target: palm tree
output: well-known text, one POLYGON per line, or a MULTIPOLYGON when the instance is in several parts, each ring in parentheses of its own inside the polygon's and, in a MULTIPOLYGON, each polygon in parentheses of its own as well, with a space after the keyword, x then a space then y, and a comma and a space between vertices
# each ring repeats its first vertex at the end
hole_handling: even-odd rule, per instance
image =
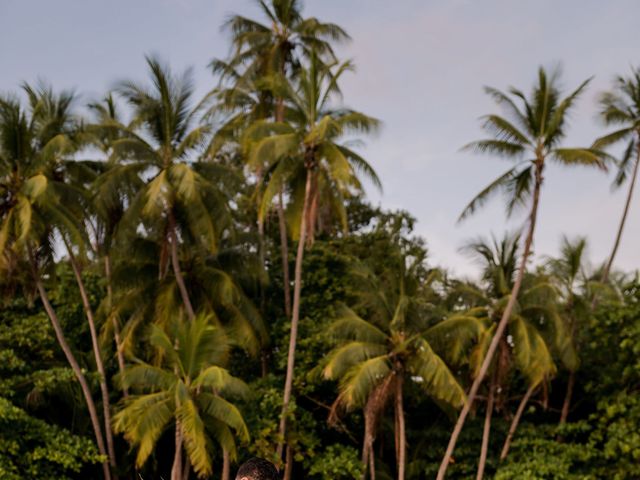
MULTIPOLYGON (((58 342, 80 385, 89 414, 99 452, 107 459, 103 464, 104 479, 111 479, 109 461, 115 465, 111 447, 108 456, 95 404, 86 378, 66 338, 58 317, 49 300, 43 279, 54 266, 55 234, 60 233, 63 238, 80 236, 74 212, 69 207, 79 200, 74 189, 65 184, 63 158, 70 152, 69 137, 77 127, 70 111, 74 98, 72 93, 66 92, 56 95, 45 85, 37 89, 24 85, 29 101, 28 110, 24 110, 16 98, 6 97, 0 99, 0 167, 2 171, 0 175, 2 200, 0 210, 0 267, 7 278, 20 269, 28 271, 53 327, 58 342)), ((94 351, 97 363, 101 361, 95 338, 95 326, 90 322, 94 351)), ((104 411, 108 414, 108 396, 104 411)), ((106 382, 103 370, 101 382, 106 382)))
POLYGON ((199 477, 209 476, 212 472, 211 448, 214 440, 233 459, 236 453, 235 436, 242 441, 248 441, 248 431, 240 411, 226 398, 246 396, 248 388, 241 380, 231 375, 225 368, 230 352, 230 343, 223 329, 212 326, 210 317, 200 315, 188 322, 174 320, 164 329, 154 325, 150 326, 149 344, 156 349, 160 361, 154 365, 140 361, 127 369, 121 379, 122 385, 136 392, 124 400, 123 408, 114 416, 114 428, 124 436, 137 449, 136 466, 141 468, 152 453, 162 434, 171 424, 175 424, 175 452, 171 474, 171 480, 186 480, 191 465, 199 477), (183 448, 186 453, 186 461, 181 460, 183 448))
POLYGON ((484 127, 494 138, 471 143, 467 148, 478 152, 498 155, 515 161, 515 166, 509 169, 478 194, 463 211, 461 219, 471 215, 492 196, 502 191, 507 199, 507 215, 511 215, 517 207, 530 203, 528 226, 519 266, 510 296, 480 369, 469 391, 468 400, 459 415, 437 475, 438 480, 443 480, 461 430, 495 354, 515 305, 524 277, 534 237, 541 188, 543 183, 543 174, 548 160, 567 166, 582 165, 604 168, 603 155, 598 151, 586 148, 563 148, 559 146, 565 135, 567 114, 590 80, 584 82, 568 96, 561 100, 557 72, 549 76, 542 67, 538 73, 538 80, 529 99, 519 89, 511 88, 508 95, 493 88, 485 88, 486 92, 499 104, 506 109, 507 116, 489 115, 485 117, 484 127))
MULTIPOLYGON (((556 367, 552 355, 557 345, 565 344, 565 332, 557 307, 557 293, 548 276, 538 273, 527 273, 523 281, 522 289, 507 325, 508 340, 503 338, 498 347, 498 353, 490 368, 491 381, 488 390, 482 446, 477 475, 478 480, 483 478, 487 455, 493 410, 504 409, 510 388, 508 382, 509 374, 514 367, 523 375, 527 388, 514 417, 503 452, 505 457, 525 407, 534 391, 556 373, 556 367)), ((512 289, 518 261, 520 241, 520 234, 506 234, 499 242, 495 237, 491 242, 481 238, 466 245, 464 249, 479 261, 482 267, 482 286, 475 294, 475 301, 466 315, 480 317, 486 324, 483 339, 470 355, 470 366, 474 377, 481 366, 486 349, 510 295, 512 289)))
MULTIPOLYGON (((302 59, 310 56, 311 52, 322 55, 327 61, 335 61, 335 56, 331 42, 342 42, 349 39, 347 33, 335 24, 322 22, 315 18, 303 18, 301 0, 273 0, 269 3, 263 0, 257 2, 267 21, 265 25, 258 21, 237 15, 230 18, 223 27, 230 31, 233 51, 230 61, 226 62, 214 60, 212 64, 214 71, 222 74, 222 80, 232 79, 232 87, 226 90, 224 98, 237 108, 239 100, 243 110, 247 110, 247 86, 258 97, 250 102, 248 113, 253 120, 264 120, 272 114, 276 122, 284 121, 285 110, 284 99, 278 91, 278 84, 283 82, 300 68, 302 59)), ((290 318, 291 310, 287 232, 284 214, 284 196, 279 192, 277 206, 282 261, 283 265, 284 305, 286 315, 290 318)), ((263 252, 263 220, 259 220, 258 225, 261 242, 261 252, 263 252)), ((262 165, 255 165, 255 172, 260 181, 264 172, 262 165)), ((258 184, 257 199, 261 198, 259 180, 258 184)))
POLYGON ((360 316, 352 309, 343 305, 337 318, 330 327, 330 333, 338 344, 329 354, 322 373, 326 379, 339 379, 339 394, 332 408, 330 421, 335 419, 341 409, 363 408, 365 427, 362 455, 364 479, 368 465, 371 479, 375 478, 373 447, 376 435, 376 426, 388 402, 392 400, 395 410, 395 430, 398 480, 404 480, 406 465, 406 441, 403 399, 405 382, 414 381, 431 397, 455 407, 461 406, 466 397, 456 379, 440 356, 433 349, 428 337, 441 337, 444 330, 450 333, 461 324, 456 318, 443 321, 434 327, 422 293, 429 285, 421 285, 413 272, 419 265, 417 261, 405 271, 387 272, 378 279, 366 271, 361 274, 357 294, 360 299, 356 308, 366 313, 360 316))
MULTIPOLYGON (((133 200, 124 219, 134 233, 141 220, 148 222, 147 230, 152 229, 161 236, 162 242, 167 248, 171 266, 187 314, 190 319, 195 318, 195 309, 189 295, 179 259, 179 242, 188 237, 198 247, 214 254, 223 222, 227 215, 227 206, 211 177, 221 173, 216 165, 195 163, 193 157, 208 138, 209 126, 193 126, 198 110, 190 105, 193 95, 193 89, 188 71, 182 78, 173 77, 168 68, 161 65, 157 59, 146 57, 152 80, 152 89, 130 82, 122 82, 117 90, 128 102, 133 109, 133 128, 125 129, 126 136, 112 141, 113 154, 121 163, 108 170, 103 185, 108 182, 117 187, 119 179, 133 171, 149 179, 133 200)), ((121 125, 109 123, 104 127, 114 129, 123 129, 121 125)))
POLYGON ((589 278, 585 270, 585 253, 587 246, 586 238, 581 237, 571 241, 564 236, 561 246, 561 252, 559 257, 549 259, 548 266, 552 279, 557 286, 562 301, 563 319, 565 324, 566 342, 558 346, 558 354, 563 365, 569 372, 568 382, 560 418, 560 425, 564 424, 568 418, 575 382, 575 376, 580 363, 578 354, 579 348, 579 337, 582 329, 587 326, 592 314, 592 310, 589 303, 590 291, 589 278))
MULTIPOLYGON (((114 313, 113 260, 113 250, 119 227, 128 203, 142 187, 142 181, 135 172, 131 172, 125 182, 120 175, 117 185, 104 180, 109 176, 103 174, 110 168, 117 166, 111 156, 113 142, 123 137, 124 133, 127 129, 121 122, 121 116, 113 96, 110 92, 101 101, 90 103, 89 108, 95 115, 96 125, 91 125, 86 129, 91 133, 90 142, 102 152, 107 161, 98 163, 95 167, 95 176, 88 188, 92 193, 87 223, 92 231, 93 242, 90 242, 98 258, 102 260, 106 284, 106 296, 100 308, 111 321, 114 339, 116 356, 120 373, 124 373, 125 363, 119 316, 114 313), (108 125, 117 128, 103 128, 108 125)), ((126 397, 129 392, 125 389, 123 392, 126 397)))
MULTIPOLYGON (((298 243, 294 275, 294 290, 290 338, 283 401, 283 408, 279 430, 281 442, 285 441, 287 414, 292 393, 297 333, 300 314, 302 267, 305 246, 311 227, 310 222, 314 217, 320 202, 332 199, 321 198, 319 192, 328 190, 340 199, 351 190, 361 188, 356 172, 364 174, 379 186, 380 182, 372 167, 359 155, 340 142, 341 138, 352 132, 370 132, 378 126, 377 120, 349 109, 332 109, 330 103, 334 94, 339 93, 338 82, 340 75, 349 69, 350 63, 340 64, 334 72, 317 61, 317 57, 312 56, 308 68, 300 69, 295 87, 286 88, 286 99, 289 110, 287 123, 259 124, 254 127, 259 134, 270 130, 274 133, 259 140, 253 148, 250 161, 255 164, 268 158, 270 175, 263 196, 260 215, 264 216, 272 198, 287 184, 302 177, 304 181, 301 198, 297 195, 300 205, 298 243)), ((346 218, 343 202, 332 202, 338 209, 342 218, 346 218)), ((278 454, 282 453, 282 442, 278 447, 278 454)))
POLYGON ((633 69, 631 77, 618 76, 615 80, 614 91, 603 93, 600 100, 601 108, 600 115, 606 125, 615 125, 623 127, 596 140, 594 144, 594 148, 603 148, 621 141, 628 141, 613 186, 618 189, 629 178, 629 186, 625 204, 612 251, 602 273, 602 282, 606 283, 618 249, 630 206, 640 163, 640 69, 633 69))

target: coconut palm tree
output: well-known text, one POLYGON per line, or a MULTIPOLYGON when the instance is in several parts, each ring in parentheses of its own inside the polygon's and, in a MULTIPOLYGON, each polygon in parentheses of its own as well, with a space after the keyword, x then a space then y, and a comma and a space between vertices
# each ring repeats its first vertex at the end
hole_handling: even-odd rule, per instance
POLYGON ((601 109, 600 116, 606 125, 615 125, 621 128, 596 140, 594 144, 594 148, 603 148, 622 141, 628 142, 622 158, 619 164, 619 168, 613 184, 613 188, 619 188, 625 181, 629 180, 628 190, 623 212, 617 232, 612 251, 602 273, 602 282, 606 283, 620 244, 621 239, 631 202, 640 163, 640 69, 633 69, 630 77, 617 76, 615 80, 613 90, 602 94, 600 100, 601 109))
POLYGON ((406 465, 406 441, 403 399, 406 382, 415 382, 431 397, 455 407, 461 406, 466 398, 463 390, 441 357, 433 349, 428 337, 439 338, 444 331, 452 333, 452 327, 458 328, 461 324, 455 319, 446 320, 435 326, 422 293, 429 285, 420 285, 413 271, 420 265, 416 262, 405 270, 402 266, 399 272, 387 272, 378 278, 366 270, 360 273, 357 295, 359 299, 356 309, 365 313, 358 315, 355 310, 343 305, 338 316, 328 330, 338 345, 328 355, 322 372, 325 378, 339 380, 339 394, 333 406, 330 421, 335 420, 340 410, 362 408, 364 412, 365 428, 362 455, 364 479, 368 465, 371 479, 375 478, 373 451, 377 425, 387 403, 392 401, 395 411, 394 423, 396 435, 397 478, 404 480, 406 465))
MULTIPOLYGON (((231 33, 232 53, 229 62, 214 60, 211 64, 215 73, 220 73, 222 81, 231 81, 231 88, 222 89, 224 105, 235 110, 239 107, 245 114, 245 120, 263 120, 271 117, 277 122, 283 122, 285 113, 284 99, 278 91, 278 84, 291 77, 300 67, 302 59, 312 54, 320 55, 327 61, 335 61, 332 42, 343 42, 349 39, 345 31, 335 24, 322 22, 315 18, 304 18, 302 14, 302 3, 298 0, 273 0, 269 2, 258 0, 258 4, 267 22, 263 24, 258 21, 237 15, 230 18, 224 26, 231 33)), ((291 308, 287 234, 283 193, 279 192, 276 205, 278 216, 282 262, 283 266, 284 306, 287 317, 291 316, 291 308)), ((256 197, 260 202, 264 165, 253 165, 258 181, 256 197)), ((262 257, 264 254, 263 235, 264 221, 259 219, 258 224, 262 257)), ((239 117, 235 114, 227 125, 237 125, 239 117)))
POLYGON ((156 365, 139 361, 127 368, 120 383, 135 392, 124 400, 123 407, 114 417, 114 426, 137 450, 136 465, 141 468, 152 453, 160 437, 170 425, 175 424, 175 451, 171 474, 171 480, 187 480, 190 465, 201 479, 212 474, 212 447, 214 440, 233 459, 236 454, 236 437, 244 442, 248 440, 248 431, 240 411, 227 399, 246 396, 248 388, 241 380, 231 375, 225 368, 230 352, 230 344, 223 330, 212 325, 210 317, 199 315, 191 321, 174 320, 163 329, 156 325, 150 327, 149 344, 156 349, 160 360, 156 365), (183 449, 187 453, 184 463, 182 458, 183 449))
MULTIPOLYGON (((56 233, 65 238, 81 238, 76 215, 69 206, 81 201, 75 188, 64 183, 65 158, 73 149, 70 137, 75 131, 77 124, 71 112, 74 96, 70 91, 56 95, 45 85, 35 88, 25 84, 24 89, 28 98, 28 108, 24 109, 15 97, 0 98, 0 169, 0 191, 2 195, 0 211, 0 268, 9 279, 20 268, 29 273, 31 283, 36 289, 54 329, 57 340, 80 385, 89 414, 99 452, 107 459, 102 465, 105 479, 111 479, 109 464, 115 465, 112 446, 107 450, 95 403, 87 380, 68 342, 56 313, 49 300, 44 281, 54 265, 56 233)), ((100 370, 101 360, 94 323, 89 317, 89 321, 96 362, 100 370)), ((103 387, 104 408, 107 419, 109 410, 108 393, 105 400, 103 387)), ((101 368, 101 384, 106 386, 106 379, 101 368)))
POLYGON ((575 376, 580 364, 579 352, 579 337, 591 318, 593 313, 590 304, 591 291, 590 284, 590 279, 585 267, 585 254, 587 246, 587 238, 581 237, 571 241, 564 236, 561 246, 560 255, 556 258, 550 258, 547 265, 552 279, 560 295, 562 304, 562 317, 565 323, 566 341, 558 347, 558 355, 563 365, 569 372, 566 391, 561 412, 560 421, 561 425, 565 423, 568 417, 575 383, 575 376))
MULTIPOLYGON (((130 173, 124 182, 121 175, 117 184, 110 184, 106 179, 105 171, 114 166, 112 155, 112 143, 122 137, 127 129, 121 122, 121 116, 113 95, 109 93, 101 101, 90 103, 88 108, 94 113, 96 124, 86 127, 91 134, 88 140, 102 152, 106 160, 94 165, 95 175, 87 187, 92 195, 88 206, 86 223, 91 231, 88 237, 93 239, 90 243, 96 255, 103 265, 107 294, 99 308, 110 321, 113 334, 117 361, 120 374, 124 371, 125 363, 121 333, 120 318, 114 313, 113 274, 113 250, 119 227, 129 202, 134 198, 136 192, 142 188, 142 181, 135 171, 130 173), (122 128, 103 128, 108 125, 122 128)), ((128 395, 126 388, 123 395, 128 395)))
MULTIPOLYGON (((509 374, 514 368, 521 373, 528 388, 516 412, 505 448, 507 452, 523 411, 535 389, 555 375, 556 367, 552 354, 556 347, 565 341, 565 333, 557 307, 557 294, 548 277, 539 273, 527 273, 523 281, 523 286, 506 328, 507 336, 500 342, 496 356, 490 368, 490 384, 488 388, 482 446, 477 475, 478 480, 483 478, 486 461, 493 412, 506 408, 507 398, 511 386, 508 382, 509 374)), ((481 317, 486 327, 482 340, 470 355, 470 366, 473 376, 479 371, 489 342, 508 300, 512 289, 518 261, 520 242, 520 234, 506 234, 499 242, 494 236, 490 242, 482 238, 467 244, 463 249, 480 263, 482 270, 482 283, 475 296, 476 300, 466 315, 481 317)))
POLYGON ((479 388, 485 377, 509 321, 523 281, 533 242, 544 171, 548 161, 567 166, 577 165, 604 168, 604 155, 599 151, 587 148, 564 148, 559 145, 566 135, 567 114, 590 80, 584 82, 568 96, 562 98, 558 85, 558 73, 549 74, 540 67, 537 82, 529 98, 518 89, 511 88, 507 94, 493 88, 485 88, 487 93, 506 110, 506 117, 492 114, 485 117, 483 126, 491 134, 492 138, 471 143, 466 148, 474 151, 505 157, 515 162, 515 166, 511 167, 479 193, 462 212, 461 220, 471 215, 491 197, 501 192, 506 196, 507 216, 511 215, 519 206, 529 204, 528 223, 520 262, 510 296, 480 369, 470 389, 467 402, 460 413, 438 472, 437 480, 443 480, 458 438, 479 388))
MULTIPOLYGON (((332 192, 333 198, 338 198, 362 187, 356 173, 361 173, 380 186, 380 181, 371 166, 360 156, 341 142, 345 135, 355 132, 369 132, 377 127, 378 121, 354 110, 332 108, 331 100, 339 91, 338 82, 341 74, 349 69, 350 63, 339 64, 333 72, 312 56, 309 65, 298 73, 295 86, 285 88, 289 122, 283 123, 257 124, 251 134, 264 135, 264 131, 273 133, 256 141, 251 153, 250 162, 255 164, 268 158, 270 173, 261 204, 260 215, 264 216, 272 199, 285 186, 303 177, 303 187, 296 181, 298 194, 292 194, 299 204, 298 243, 294 275, 294 290, 290 337, 280 430, 281 442, 285 441, 287 414, 292 393, 297 335, 300 311, 302 272, 305 244, 312 229, 310 224, 320 203, 331 202, 332 198, 321 198, 320 192, 332 192)), ((342 218, 346 218, 343 202, 333 202, 342 218)), ((279 454, 283 448, 279 445, 279 454)))
MULTIPOLYGON (((217 250, 217 241, 228 213, 226 202, 216 185, 222 170, 216 165, 195 162, 198 149, 206 143, 210 129, 208 125, 194 126, 199 109, 192 108, 193 88, 188 72, 180 78, 172 76, 171 72, 156 59, 147 57, 152 83, 151 88, 128 81, 121 82, 117 90, 127 101, 133 110, 133 128, 124 129, 125 134, 111 143, 113 155, 120 162, 105 173, 103 184, 118 185, 120 179, 134 172, 148 180, 133 200, 125 216, 130 232, 135 232, 140 225, 160 235, 168 257, 188 318, 195 319, 195 309, 191 300, 180 264, 180 242, 189 237, 194 244, 206 251, 213 253, 217 250)), ((123 129, 122 125, 110 123, 102 126, 109 129, 123 129)))

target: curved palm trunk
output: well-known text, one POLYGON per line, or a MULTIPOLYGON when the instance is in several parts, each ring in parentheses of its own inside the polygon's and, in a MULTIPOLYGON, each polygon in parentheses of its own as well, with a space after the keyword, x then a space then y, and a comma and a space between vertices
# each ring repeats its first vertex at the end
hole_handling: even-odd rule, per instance
POLYGON ((447 468, 451 460, 454 449, 469 412, 497 349, 499 342, 503 335, 512 312, 520 290, 526 269, 526 264, 530 254, 534 235, 542 181, 542 174, 544 166, 544 158, 536 160, 535 181, 528 231, 525 241, 523 254, 514 285, 511 292, 509 300, 497 327, 478 374, 473 383, 469 392, 468 397, 458 418, 437 475, 437 480, 444 480, 447 468))
POLYGON ((637 151, 638 149, 636 160, 633 171, 621 220, 619 226, 611 255, 610 256, 603 272, 601 281, 605 284, 608 279, 621 239, 633 194, 637 177, 640 160, 640 142, 638 142, 637 151))
POLYGON ((399 372, 396 382, 395 402, 396 416, 396 437, 397 443, 396 448, 397 456, 398 480, 405 480, 406 460, 406 444, 405 421, 403 403, 403 381, 402 376, 399 372))
MULTIPOLYGON (((67 341, 58 318, 53 308, 50 303, 45 289, 39 277, 34 272, 34 278, 37 290, 46 312, 51 322, 58 342, 80 385, 86 403, 94 433, 99 453, 104 456, 108 457, 98 416, 96 407, 87 382, 85 377, 67 341)), ((102 465, 105 480, 111 480, 111 474, 108 462, 106 460, 102 465)))
POLYGON ((294 276, 294 292, 290 336, 290 340, 288 352, 287 367, 283 398, 283 405, 279 427, 279 442, 277 448, 278 457, 282 459, 283 447, 285 442, 287 417, 288 410, 292 392, 298 326, 300 313, 300 309, 302 266, 304 254, 306 235, 306 213, 308 209, 311 186, 312 170, 308 168, 305 189, 305 195, 303 205, 303 213, 301 217, 300 230, 300 237, 298 243, 294 276))
MULTIPOLYGON (((114 339, 116 350, 116 357, 120 374, 123 375, 125 370, 125 364, 124 355, 122 349, 122 342, 120 334, 120 326, 118 320, 115 316, 111 315, 114 334, 114 339)), ((105 273, 107 284, 107 298, 108 310, 110 315, 113 307, 113 294, 112 279, 111 260, 109 255, 104 255, 105 273)), ((124 386, 123 391, 124 398, 128 398, 128 388, 124 386)))
POLYGON ((176 422, 175 439, 175 445, 174 458, 171 473, 171 480, 182 480, 182 445, 183 439, 180 424, 177 420, 176 422))
POLYGON ((489 390, 486 409, 483 433, 480 458, 479 461, 476 480, 482 480, 484 475, 488 450, 491 426, 492 416, 494 408, 495 395, 497 379, 497 365, 496 370, 493 374, 489 390))
POLYGON ((76 281, 79 288, 82 304, 88 321, 94 356, 98 373, 103 406, 103 412, 105 427, 105 434, 107 445, 107 449, 109 456, 109 463, 114 470, 116 466, 116 461, 111 422, 109 390, 107 383, 107 379, 98 340, 98 336, 93 313, 89 300, 85 285, 76 259, 69 245, 65 239, 65 242, 76 281))
POLYGON ((223 464, 222 469, 221 480, 230 480, 230 456, 228 451, 227 450, 223 450, 223 464))
POLYGON ((500 456, 500 460, 504 460, 507 456, 509 451, 512 440, 518 426, 523 413, 526 406, 537 385, 530 385, 527 391, 521 401, 519 405, 515 415, 510 426, 507 437, 503 446, 500 456))
POLYGON ((563 403, 559 425, 564 425, 567 420, 570 408, 573 393, 575 382, 575 372, 571 371, 569 375, 565 397, 563 403))
POLYGON ((169 220, 169 229, 172 267, 187 314, 189 320, 195 320, 195 315, 194 311, 183 277, 180 266, 178 252, 178 245, 175 219, 171 210, 168 214, 169 220))

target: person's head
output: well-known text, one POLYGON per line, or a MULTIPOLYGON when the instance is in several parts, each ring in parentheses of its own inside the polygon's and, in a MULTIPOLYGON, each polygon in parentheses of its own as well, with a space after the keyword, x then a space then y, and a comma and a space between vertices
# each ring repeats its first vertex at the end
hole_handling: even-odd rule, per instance
POLYGON ((278 471, 272 463, 266 460, 255 457, 250 459, 240 466, 236 476, 236 480, 278 480, 278 471))

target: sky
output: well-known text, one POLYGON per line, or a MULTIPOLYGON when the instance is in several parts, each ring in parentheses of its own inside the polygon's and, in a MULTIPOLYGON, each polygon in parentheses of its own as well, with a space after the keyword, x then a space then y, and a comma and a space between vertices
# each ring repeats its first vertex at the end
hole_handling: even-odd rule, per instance
MULTIPOLYGON (((508 222, 499 197, 462 224, 456 220, 471 198, 510 165, 502 160, 461 151, 461 146, 483 137, 480 116, 500 111, 483 92, 484 85, 505 89, 512 85, 529 92, 539 66, 562 68, 562 85, 566 92, 593 76, 591 83, 572 114, 565 145, 586 146, 608 130, 597 119, 597 95, 610 87, 614 74, 629 74, 631 66, 640 66, 640 3, 636 0, 538 0, 534 1, 492 0, 306 0, 304 14, 340 24, 351 36, 353 41, 337 50, 341 58, 354 60, 357 73, 343 77, 344 104, 380 119, 384 126, 374 138, 368 138, 362 151, 383 180, 383 193, 368 187, 370 201, 387 209, 405 209, 417 218, 416 233, 426 238, 431 261, 461 275, 476 276, 478 267, 459 248, 471 239, 523 227, 526 212, 519 212, 508 222)), ((253 0, 0 0, 0 92, 16 91, 22 81, 47 80, 56 88, 75 88, 86 102, 97 99, 121 79, 146 80, 145 54, 157 54, 178 72, 192 66, 198 93, 203 95, 216 84, 207 66, 212 59, 228 56, 228 36, 219 28, 232 13, 258 18, 261 14, 253 0)), ((588 236, 589 255, 594 263, 603 262, 610 252, 623 207, 627 188, 611 191, 613 173, 552 166, 546 170, 534 249, 537 261, 557 253, 562 237, 588 236)), ((640 269, 640 191, 634 198, 615 266, 628 271, 640 269)))

